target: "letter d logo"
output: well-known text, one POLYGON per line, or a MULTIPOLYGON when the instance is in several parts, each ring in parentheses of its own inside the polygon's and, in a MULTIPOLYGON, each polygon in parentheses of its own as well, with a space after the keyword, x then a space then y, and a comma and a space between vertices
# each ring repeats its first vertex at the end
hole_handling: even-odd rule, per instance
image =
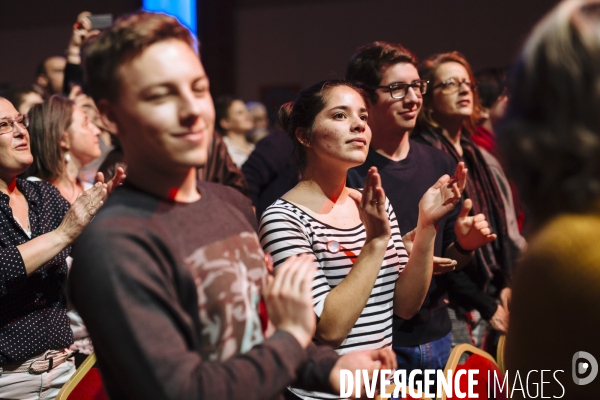
POLYGON ((597 361, 594 356, 584 351, 579 351, 574 354, 572 361, 572 376, 575 384, 580 385, 586 385, 592 382, 596 377, 598 373, 598 365, 597 361), (578 375, 584 374, 588 371, 591 366, 591 371, 587 377, 583 378, 579 378, 578 375), (581 362, 577 365, 579 359, 585 359, 587 362, 581 362))

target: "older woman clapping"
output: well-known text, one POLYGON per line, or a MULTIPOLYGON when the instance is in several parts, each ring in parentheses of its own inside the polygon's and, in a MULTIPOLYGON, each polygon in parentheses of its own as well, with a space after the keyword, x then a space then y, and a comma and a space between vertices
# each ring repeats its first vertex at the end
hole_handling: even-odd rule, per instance
POLYGON ((107 193, 107 184, 97 183, 70 206, 53 185, 43 182, 29 182, 18 178, 33 162, 29 144, 28 117, 20 114, 5 98, 0 98, 0 225, 0 325, 0 398, 35 398, 42 395, 52 399, 61 387, 75 371, 68 348, 74 340, 66 313, 66 298, 64 293, 67 271, 66 258, 70 252, 70 246, 102 205, 107 193))

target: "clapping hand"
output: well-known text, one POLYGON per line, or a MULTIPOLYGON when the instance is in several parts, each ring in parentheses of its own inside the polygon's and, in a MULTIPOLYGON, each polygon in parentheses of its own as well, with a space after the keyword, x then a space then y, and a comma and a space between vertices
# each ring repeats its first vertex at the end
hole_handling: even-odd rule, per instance
MULTIPOLYGON (((397 363, 395 354, 390 347, 375 350, 368 350, 352 352, 341 356, 336 363, 330 373, 329 380, 334 393, 340 393, 341 380, 340 379, 340 373, 342 369, 353 371, 358 370, 367 370, 371 378, 374 370, 393 370, 397 368, 397 363)), ((351 396, 356 399, 358 394, 353 392, 355 388, 353 386, 351 396)), ((365 395, 364 385, 363 383, 362 395, 365 395)), ((377 388, 380 386, 374 382, 377 388)))
POLYGON ((451 178, 447 175, 442 176, 424 195, 419 203, 419 222, 437 226, 440 220, 446 216, 458 203, 466 184, 467 172, 463 162, 460 162, 456 169, 455 175, 451 178))
MULTIPOLYGON (((118 186, 122 184, 126 177, 124 170, 121 166, 115 169, 115 174, 110 181, 106 183, 107 191, 108 194, 111 194, 118 186)), ((104 176, 102 172, 98 172, 96 175, 95 182, 105 183, 104 180, 104 176)))
MULTIPOLYGON (((433 256, 433 275, 439 275, 444 274, 448 272, 454 271, 457 265, 457 261, 449 258, 439 257, 433 256)), ((408 255, 410 256, 412 248, 416 233, 416 229, 414 229, 402 236, 403 243, 408 255)))
POLYGON ((469 216, 469 213, 472 207, 472 200, 466 199, 463 204, 461 211, 457 218, 454 228, 456 239, 460 246, 466 250, 474 250, 479 248, 482 246, 495 240, 497 235, 492 233, 489 227, 489 223, 486 219, 484 214, 478 214, 474 216, 469 216))
POLYGON ((76 199, 69 210, 65 215, 57 230, 61 234, 66 238, 67 243, 73 243, 83 230, 91 221, 101 206, 103 205, 107 195, 107 185, 98 181, 94 186, 83 193, 76 199))
POLYGON ((314 256, 304 254, 299 256, 291 256, 280 266, 275 270, 275 276, 269 275, 267 279, 267 284, 263 292, 263 296, 270 320, 277 329, 289 332, 296 338, 303 348, 307 347, 314 335, 316 327, 316 318, 313 310, 312 299, 312 283, 316 270, 313 264, 314 256))
POLYGON ((349 197, 354 200, 358 208, 361 220, 366 230, 366 242, 375 239, 382 239, 387 242, 391 234, 391 230, 388 215, 385 208, 385 194, 381 184, 381 179, 376 167, 370 167, 366 178, 363 192, 349 191, 349 197))

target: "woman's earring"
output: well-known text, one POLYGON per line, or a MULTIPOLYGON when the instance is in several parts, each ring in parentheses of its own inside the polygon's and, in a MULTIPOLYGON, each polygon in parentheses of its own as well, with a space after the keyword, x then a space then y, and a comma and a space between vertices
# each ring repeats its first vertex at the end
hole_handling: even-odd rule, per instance
POLYGON ((66 153, 64 158, 66 163, 69 163, 71 161, 71 157, 69 153, 66 153))

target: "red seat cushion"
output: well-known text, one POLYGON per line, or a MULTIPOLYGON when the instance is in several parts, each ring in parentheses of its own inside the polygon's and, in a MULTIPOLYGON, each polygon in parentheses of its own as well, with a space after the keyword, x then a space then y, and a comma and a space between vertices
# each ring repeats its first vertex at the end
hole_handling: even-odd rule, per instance
MULTIPOLYGON (((474 377, 477 383, 474 387, 473 393, 478 395, 480 399, 488 399, 488 386, 492 387, 494 380, 494 370, 501 384, 503 375, 499 368, 491 361, 477 354, 471 354, 464 364, 458 364, 457 370, 452 372, 454 377, 459 370, 467 370, 467 373, 463 375, 459 378, 460 383, 459 387, 461 392, 467 394, 468 399, 468 370, 478 370, 479 372, 474 377), (489 377, 491 379, 488 383, 488 371, 490 371, 489 377)), ((508 398, 506 388, 501 393, 497 387, 496 392, 496 400, 504 400, 508 398)), ((448 399, 459 398, 452 396, 447 396, 448 399)), ((490 391, 493 398, 493 388, 490 391)), ((453 387, 454 394, 456 389, 453 387)))
POLYGON ((100 372, 98 368, 91 368, 70 394, 68 398, 76 400, 108 400, 108 397, 105 392, 103 386, 100 372))

